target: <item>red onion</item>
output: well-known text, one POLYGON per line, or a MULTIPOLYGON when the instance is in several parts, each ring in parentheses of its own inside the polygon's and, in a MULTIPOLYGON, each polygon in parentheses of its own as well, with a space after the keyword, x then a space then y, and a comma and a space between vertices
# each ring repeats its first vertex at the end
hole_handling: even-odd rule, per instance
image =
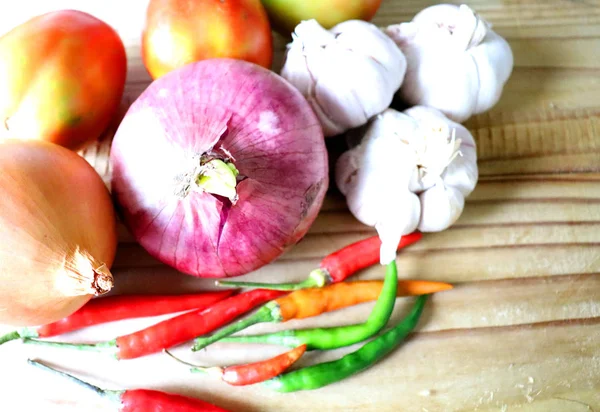
POLYGON ((252 63, 225 58, 206 60, 186 65, 154 81, 130 107, 116 133, 111 148, 112 187, 122 218, 136 239, 152 256, 184 273, 202 277, 222 277, 243 275, 271 262, 305 235, 320 209, 329 182, 327 153, 319 121, 302 95, 281 76, 252 63))

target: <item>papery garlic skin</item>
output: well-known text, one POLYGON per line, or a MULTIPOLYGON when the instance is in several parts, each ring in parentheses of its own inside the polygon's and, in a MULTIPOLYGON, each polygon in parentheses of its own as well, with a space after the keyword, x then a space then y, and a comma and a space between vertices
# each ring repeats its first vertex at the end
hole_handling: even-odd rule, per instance
POLYGON ((399 92, 400 97, 410 105, 423 105, 439 109, 449 118, 457 122, 463 122, 473 115, 485 112, 493 107, 499 100, 504 86, 513 71, 514 60, 509 43, 491 29, 491 25, 466 5, 457 6, 448 4, 430 6, 418 13, 411 22, 392 25, 384 29, 385 33, 393 39, 406 56, 408 65, 404 81, 399 92))
POLYGON ((343 153, 336 163, 335 176, 337 187, 345 196, 350 211, 361 222, 376 229, 382 241, 380 262, 385 265, 395 258, 397 245, 401 237, 417 229, 423 232, 442 231, 453 225, 463 212, 465 199, 475 188, 478 178, 476 147, 473 137, 465 127, 450 120, 436 109, 416 105, 402 113, 389 108, 373 119, 359 145, 343 153))
POLYGON ((309 102, 320 120, 325 136, 333 136, 367 123, 369 119, 385 110, 391 104, 394 94, 398 91, 403 80, 407 65, 405 56, 391 39, 376 26, 362 20, 351 20, 340 23, 329 30, 323 29, 316 20, 308 20, 300 23, 292 34, 293 40, 288 46, 284 63, 280 74, 300 91, 309 102))

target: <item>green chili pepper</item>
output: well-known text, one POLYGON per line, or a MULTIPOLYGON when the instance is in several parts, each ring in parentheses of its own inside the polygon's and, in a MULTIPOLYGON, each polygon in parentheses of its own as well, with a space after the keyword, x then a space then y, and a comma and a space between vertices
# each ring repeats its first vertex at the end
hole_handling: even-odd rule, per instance
POLYGON ((346 355, 337 360, 314 365, 283 374, 260 384, 278 392, 290 392, 316 389, 342 380, 368 368, 390 353, 417 325, 427 299, 428 295, 421 295, 417 299, 409 315, 398 324, 375 339, 367 343, 356 351, 346 355))
MULTIPOLYGON (((384 283, 376 303, 366 323, 326 328, 316 328, 297 330, 288 330, 264 335, 236 337, 223 339, 220 341, 255 342, 264 342, 278 344, 285 346, 295 347, 306 344, 308 350, 328 350, 351 345, 367 339, 382 330, 389 320, 394 307, 398 284, 396 262, 393 261, 387 265, 384 283)), ((208 344, 199 340, 192 350, 198 351, 208 344)))

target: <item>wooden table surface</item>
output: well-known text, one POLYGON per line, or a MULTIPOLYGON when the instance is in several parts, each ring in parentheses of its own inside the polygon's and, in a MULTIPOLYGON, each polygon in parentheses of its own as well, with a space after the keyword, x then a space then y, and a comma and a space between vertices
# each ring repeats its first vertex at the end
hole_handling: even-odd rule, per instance
MULTIPOLYGON (((478 0, 466 2, 494 25, 495 30, 509 41, 515 55, 515 69, 496 108, 465 123, 477 140, 481 178, 459 221, 446 232, 425 235, 421 242, 402 252, 398 259, 401 277, 441 280, 456 283, 455 289, 431 298, 416 334, 390 356, 372 368, 341 383, 318 390, 292 394, 275 394, 258 387, 232 388, 206 377, 191 374, 161 354, 121 363, 104 355, 34 347, 15 342, 0 347, 0 394, 7 411, 32 410, 34 404, 44 405, 42 410, 77 411, 110 410, 82 390, 30 368, 25 362, 26 357, 37 357, 103 385, 114 388, 148 387, 201 397, 237 411, 521 411, 591 411, 600 409, 600 158, 600 2, 592 0, 478 0)), ((115 26, 127 44, 129 71, 126 101, 134 99, 150 82, 139 56, 139 33, 147 0, 60 0, 45 2, 21 0, 0 13, 0 33, 31 16, 52 9, 68 7, 89 11, 115 26)), ((373 233, 350 216, 341 197, 332 192, 306 238, 279 260, 244 278, 266 280, 302 279, 326 253, 373 233)), ((212 282, 179 274, 148 256, 121 227, 121 243, 114 269, 118 285, 113 293, 183 291, 209 288, 212 282)), ((174 352, 196 363, 249 361, 281 352, 279 347, 217 344, 193 356, 185 344, 174 352)), ((405 21, 434 0, 384 0, 374 22, 380 26, 405 21)), ((62 337, 75 341, 105 340, 155 322, 156 318, 110 324, 62 337)), ((352 323, 366 318, 373 304, 365 304, 317 318, 285 324, 285 328, 352 323)), ((89 147, 83 155, 109 180, 106 166, 107 142, 89 147)), ((303 364, 332 359, 359 347, 307 355, 303 364)), ((398 299, 393 319, 404 315, 412 299, 398 299)), ((382 278, 380 268, 362 271, 356 278, 382 278)), ((283 328, 263 325, 248 329, 249 333, 283 328)))

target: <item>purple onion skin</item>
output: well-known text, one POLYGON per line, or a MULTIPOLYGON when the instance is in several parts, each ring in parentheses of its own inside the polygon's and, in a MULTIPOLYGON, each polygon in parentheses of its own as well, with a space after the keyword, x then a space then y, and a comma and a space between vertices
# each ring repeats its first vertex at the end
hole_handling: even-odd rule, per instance
POLYGON ((270 263, 304 236, 317 216, 329 184, 328 157, 320 124, 305 98, 280 76, 255 64, 233 59, 210 59, 186 65, 154 81, 130 107, 116 133, 111 147, 112 189, 122 219, 137 241, 156 259, 189 275, 218 278, 243 275, 270 263), (237 184, 238 201, 234 204, 224 198, 192 188, 199 157, 214 146, 215 151, 230 154, 243 179, 237 184))

